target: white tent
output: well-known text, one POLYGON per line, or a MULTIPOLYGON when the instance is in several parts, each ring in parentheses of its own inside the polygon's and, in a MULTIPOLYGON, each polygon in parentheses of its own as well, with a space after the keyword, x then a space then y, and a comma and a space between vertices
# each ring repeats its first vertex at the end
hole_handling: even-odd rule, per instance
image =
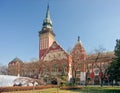
POLYGON ((3 86, 13 86, 14 82, 14 80, 18 77, 16 76, 3 75, 0 75, 0 87, 3 86))

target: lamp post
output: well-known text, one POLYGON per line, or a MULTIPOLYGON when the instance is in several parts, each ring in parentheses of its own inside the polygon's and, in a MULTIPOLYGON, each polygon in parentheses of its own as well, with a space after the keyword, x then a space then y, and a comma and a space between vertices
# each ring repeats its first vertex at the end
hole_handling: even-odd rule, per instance
POLYGON ((94 76, 93 66, 94 64, 92 62, 92 71, 90 75, 90 76, 92 80, 92 84, 94 85, 94 80, 95 74, 94 76))
POLYGON ((48 76, 49 75, 45 74, 46 84, 48 83, 48 76))
POLYGON ((85 79, 86 77, 85 82, 85 86, 87 86, 88 82, 89 71, 88 66, 88 61, 86 61, 86 65, 85 70, 86 74, 85 79))
POLYGON ((20 77, 20 64, 21 63, 17 62, 18 70, 18 77, 20 77))
POLYGON ((101 69, 100 70, 99 76, 100 78, 100 84, 102 88, 103 82, 103 73, 101 69))

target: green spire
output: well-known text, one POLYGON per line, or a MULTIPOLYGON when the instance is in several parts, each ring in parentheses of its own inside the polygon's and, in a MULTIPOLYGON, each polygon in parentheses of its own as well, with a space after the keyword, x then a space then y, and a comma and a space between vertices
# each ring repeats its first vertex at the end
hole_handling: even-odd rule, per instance
POLYGON ((52 22, 50 16, 49 3, 47 7, 46 17, 43 22, 43 27, 50 28, 52 28, 52 22))

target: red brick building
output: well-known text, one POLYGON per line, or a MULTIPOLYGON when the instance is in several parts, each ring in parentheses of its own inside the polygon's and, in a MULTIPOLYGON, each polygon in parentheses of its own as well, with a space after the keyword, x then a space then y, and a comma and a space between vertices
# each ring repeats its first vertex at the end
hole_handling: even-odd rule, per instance
POLYGON ((107 68, 109 64, 114 56, 113 52, 101 53, 97 54, 89 54, 88 56, 83 45, 79 36, 77 42, 73 48, 71 54, 67 53, 57 42, 55 39, 55 34, 53 30, 52 23, 50 16, 50 14, 49 5, 48 5, 45 19, 43 21, 42 28, 40 32, 39 33, 39 60, 35 62, 31 62, 27 63, 17 59, 16 61, 16 59, 10 62, 8 65, 9 74, 11 75, 15 75, 19 74, 23 76, 27 76, 35 78, 43 78, 47 80, 48 81, 50 81, 51 78, 56 78, 57 75, 57 77, 66 76, 67 78, 67 80, 69 80, 73 77, 76 83, 79 83, 84 84, 86 80, 90 84, 99 84, 102 76, 107 68), (13 70, 14 68, 14 72, 13 70))

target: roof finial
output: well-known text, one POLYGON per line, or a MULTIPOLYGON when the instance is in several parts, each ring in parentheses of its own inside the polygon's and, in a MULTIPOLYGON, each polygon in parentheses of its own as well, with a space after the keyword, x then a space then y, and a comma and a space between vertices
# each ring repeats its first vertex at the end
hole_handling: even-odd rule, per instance
POLYGON ((80 40, 80 36, 78 36, 78 43, 80 40))
POLYGON ((49 2, 47 6, 46 18, 50 18, 50 14, 49 7, 49 2))

